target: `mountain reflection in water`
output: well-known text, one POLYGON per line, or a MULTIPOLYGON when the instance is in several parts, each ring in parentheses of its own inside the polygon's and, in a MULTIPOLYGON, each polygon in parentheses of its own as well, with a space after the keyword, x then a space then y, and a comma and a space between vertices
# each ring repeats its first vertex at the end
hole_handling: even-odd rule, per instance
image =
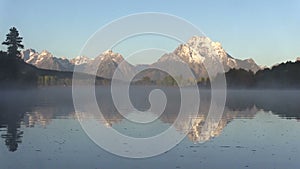
MULTIPOLYGON (((33 128, 37 126, 46 127, 54 119, 77 119, 73 104, 71 88, 56 87, 58 88, 46 88, 34 90, 20 91, 2 91, 0 101, 0 133, 2 138, 9 151, 17 151, 18 145, 22 143, 22 137, 25 135, 21 128, 33 128)), ((190 121, 192 126, 190 131, 185 131, 190 127, 183 121, 189 118, 181 119, 183 123, 176 123, 175 128, 180 132, 187 132, 187 138, 191 141, 195 143, 207 141, 214 137, 219 136, 228 123, 237 118, 253 118, 259 110, 270 111, 280 117, 290 119, 300 119, 300 91, 242 91, 236 90, 228 91, 226 105, 222 118, 220 122, 209 121, 205 123, 210 104, 210 91, 201 90, 201 101, 198 116, 190 121), (201 130, 206 123, 207 130, 201 130)), ((97 100, 101 111, 105 119, 97 119, 109 127, 118 127, 126 121, 122 115, 118 113, 113 103, 107 87, 99 87, 96 91, 97 100)), ((164 130, 173 123, 177 117, 180 106, 180 94, 177 88, 162 88, 165 92, 168 100, 165 111, 157 120, 161 123, 166 124, 164 130)), ((156 87, 145 88, 139 87, 131 88, 130 95, 133 105, 139 110, 145 111, 149 108, 150 104, 147 98, 151 90, 156 87)), ((79 118, 90 118, 88 113, 82 111, 79 118)), ((85 106, 89 106, 88 101, 85 106)), ((159 133, 152 133, 154 135, 159 133)))

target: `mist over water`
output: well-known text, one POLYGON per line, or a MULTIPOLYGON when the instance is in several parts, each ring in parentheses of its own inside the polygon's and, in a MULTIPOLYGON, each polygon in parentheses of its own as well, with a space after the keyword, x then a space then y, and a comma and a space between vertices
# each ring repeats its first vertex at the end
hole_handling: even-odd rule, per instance
MULTIPOLYGON (((83 131, 77 119, 72 100, 72 89, 68 87, 48 87, 30 90, 20 90, 0 91, 0 152, 1 158, 0 168, 39 168, 119 168, 121 162, 123 168, 145 168, 149 166, 157 168, 224 168, 258 168, 263 165, 267 168, 297 168, 300 164, 297 159, 300 153, 300 146, 298 132, 300 128, 299 122, 300 116, 300 91, 296 90, 228 90, 225 109, 221 121, 217 123, 206 123, 212 128, 201 134, 210 104, 210 90, 200 90, 201 100, 198 115, 191 123, 192 127, 183 141, 173 149, 159 156, 137 160, 128 159, 115 156, 105 151, 92 142, 83 131), (232 158, 237 159, 233 163, 232 158)), ((176 119, 180 105, 180 94, 177 87, 158 87, 166 93, 167 101, 165 111, 154 121, 145 125, 132 122, 125 118, 118 112, 113 104, 109 86, 100 86, 95 89, 98 104, 105 119, 98 119, 99 123, 103 123, 123 134, 133 137, 144 137, 155 136, 168 128, 176 119)), ((130 98, 135 108, 146 113, 156 113, 147 111, 150 105, 148 97, 151 91, 158 86, 130 86, 130 98)), ((178 132, 186 132, 187 127, 184 122, 175 126, 178 132)), ((85 98, 84 102, 89 106, 89 100, 85 98)), ((81 92, 85 92, 84 87, 81 92)))

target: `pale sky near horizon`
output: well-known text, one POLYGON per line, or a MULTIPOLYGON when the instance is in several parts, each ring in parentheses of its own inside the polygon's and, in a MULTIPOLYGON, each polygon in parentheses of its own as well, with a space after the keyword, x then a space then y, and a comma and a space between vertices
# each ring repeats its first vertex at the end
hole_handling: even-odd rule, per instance
MULTIPOLYGON (((160 12, 167 13, 181 17, 192 23, 199 28, 209 37, 214 41, 220 42, 225 50, 234 57, 240 59, 253 58, 258 64, 270 66, 277 63, 290 60, 293 61, 300 56, 300 0, 280 1, 267 1, 253 0, 242 1, 238 0, 184 1, 170 0, 162 1, 156 0, 148 1, 134 0, 126 2, 113 0, 111 1, 71 1, 29 0, 25 1, 21 0, 0 0, 0 41, 4 41, 10 27, 15 26, 20 32, 24 39, 25 48, 32 48, 38 51, 46 49, 56 56, 60 57, 65 56, 69 58, 75 57, 79 54, 81 49, 90 36, 103 26, 111 21, 127 15, 143 12, 160 12)), ((5 46, 1 45, 0 50, 5 50, 5 46)))

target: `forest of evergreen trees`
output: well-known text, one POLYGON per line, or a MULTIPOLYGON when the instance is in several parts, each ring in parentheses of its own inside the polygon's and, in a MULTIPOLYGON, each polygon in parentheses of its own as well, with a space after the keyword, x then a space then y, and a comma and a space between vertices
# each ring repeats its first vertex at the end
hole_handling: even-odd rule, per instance
POLYGON ((268 68, 261 70, 260 70, 254 74, 252 71, 248 71, 241 69, 232 69, 225 73, 225 75, 227 83, 227 87, 230 88, 245 88, 249 89, 253 88, 258 89, 283 89, 288 88, 293 89, 300 88, 300 61, 295 61, 297 62, 290 62, 282 63, 271 68, 272 69, 268 68))

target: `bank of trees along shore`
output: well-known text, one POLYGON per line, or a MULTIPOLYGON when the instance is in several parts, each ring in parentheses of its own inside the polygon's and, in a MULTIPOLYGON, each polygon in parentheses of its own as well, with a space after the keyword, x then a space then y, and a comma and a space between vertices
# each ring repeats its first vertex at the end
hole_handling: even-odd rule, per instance
POLYGON ((227 84, 227 88, 235 88, 258 89, 300 89, 300 61, 292 62, 288 62, 279 64, 271 68, 267 68, 259 71, 255 73, 241 69, 232 69, 225 73, 227 84))

